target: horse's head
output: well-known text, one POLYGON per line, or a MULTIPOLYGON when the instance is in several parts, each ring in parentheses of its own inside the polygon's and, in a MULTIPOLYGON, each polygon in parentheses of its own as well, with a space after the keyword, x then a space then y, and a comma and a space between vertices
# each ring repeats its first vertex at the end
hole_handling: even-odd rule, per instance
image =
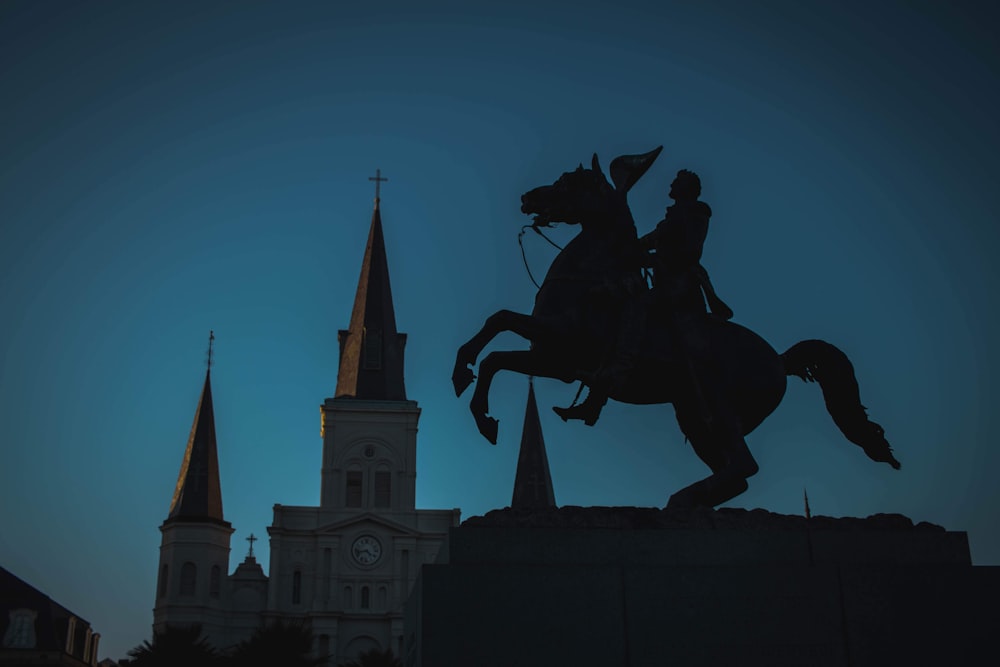
POLYGON ((536 188, 522 195, 522 212, 534 216, 536 225, 546 225, 553 222, 585 225, 589 222, 605 217, 612 212, 616 194, 615 190, 604 175, 600 168, 597 155, 593 155, 591 169, 585 169, 582 164, 575 170, 564 173, 552 184, 536 188))
POLYGON ((560 222, 585 226, 589 223, 599 223, 617 218, 623 211, 627 211, 625 196, 634 183, 642 176, 659 154, 662 146, 646 154, 617 157, 611 164, 612 185, 602 171, 596 153, 592 157, 591 169, 585 169, 581 163, 576 170, 564 173, 554 184, 536 188, 522 195, 522 213, 534 215, 535 225, 546 225, 553 222, 560 222))

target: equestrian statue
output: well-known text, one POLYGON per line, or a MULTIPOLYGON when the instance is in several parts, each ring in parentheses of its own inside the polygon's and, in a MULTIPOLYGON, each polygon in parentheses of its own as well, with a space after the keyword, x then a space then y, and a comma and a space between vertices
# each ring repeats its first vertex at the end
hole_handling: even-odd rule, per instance
POLYGON ((501 370, 586 384, 590 391, 582 404, 553 409, 565 420, 578 419, 594 426, 607 399, 633 404, 673 403, 680 429, 713 474, 672 494, 667 507, 714 507, 743 493, 759 468, 743 439, 777 408, 786 390, 787 375, 819 383, 829 414, 848 440, 861 447, 870 459, 900 468, 881 426, 869 420, 849 358, 835 346, 820 340, 802 340, 780 355, 756 333, 731 321, 733 312, 717 295, 700 260, 712 209, 699 199, 701 187, 697 174, 682 169, 670 186, 673 203, 653 232, 639 239, 626 195, 657 158, 663 146, 648 153, 618 157, 609 164, 610 182, 594 154, 589 170, 582 166, 563 174, 555 183, 533 189, 522 196, 522 212, 532 216, 535 230, 556 223, 579 225, 581 231, 556 255, 537 294, 531 315, 501 309, 486 319, 482 329, 458 350, 452 378, 458 396, 476 381, 469 407, 483 436, 496 445, 499 423, 489 415, 488 394, 494 375, 501 370), (528 350, 490 352, 478 364, 478 379, 471 368, 495 335, 510 330, 531 342, 528 350), (643 271, 652 270, 652 287, 643 271))

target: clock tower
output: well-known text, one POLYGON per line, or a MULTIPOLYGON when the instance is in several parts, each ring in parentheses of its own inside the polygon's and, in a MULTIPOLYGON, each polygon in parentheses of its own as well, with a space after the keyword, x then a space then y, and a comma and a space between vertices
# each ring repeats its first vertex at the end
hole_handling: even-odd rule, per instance
MULTIPOLYGON (((459 524, 459 510, 419 510, 415 509, 416 441, 420 407, 406 396, 404 381, 404 351, 407 335, 397 331, 396 326, 377 190, 372 219, 348 329, 339 331, 339 368, 334 395, 320 406, 322 448, 319 508, 275 505, 273 525, 268 528, 271 549, 267 617, 296 618, 308 622, 317 640, 316 654, 330 656, 329 664, 339 664, 369 649, 390 649, 399 657, 403 652, 403 607, 421 565, 433 561, 448 529, 459 524)), ((385 180, 376 174, 376 185, 385 180)))

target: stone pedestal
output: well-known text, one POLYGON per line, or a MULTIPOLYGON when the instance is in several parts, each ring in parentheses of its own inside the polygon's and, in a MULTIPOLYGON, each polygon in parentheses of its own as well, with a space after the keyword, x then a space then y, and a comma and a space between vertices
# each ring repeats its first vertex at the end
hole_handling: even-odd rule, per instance
POLYGON ((994 636, 1000 629, 1000 567, 972 567, 966 535, 891 514, 858 519, 811 518, 776 515, 760 510, 711 510, 683 512, 636 508, 565 508, 533 513, 503 510, 469 520, 451 531, 435 565, 424 565, 406 607, 404 657, 407 667, 600 665, 629 667, 650 665, 833 666, 975 664, 984 656, 996 656, 994 636))

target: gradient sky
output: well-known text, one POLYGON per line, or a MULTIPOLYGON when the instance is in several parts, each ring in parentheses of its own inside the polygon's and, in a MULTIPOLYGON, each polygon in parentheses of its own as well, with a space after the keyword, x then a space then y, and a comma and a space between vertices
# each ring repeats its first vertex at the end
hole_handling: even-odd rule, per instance
MULTIPOLYGON (((371 214, 375 168, 383 171, 382 210, 398 327, 408 333, 406 391, 423 408, 418 443, 418 508, 461 508, 464 518, 509 505, 527 386, 524 376, 498 375, 490 408, 501 421, 498 447, 488 445, 449 383, 455 351, 498 308, 530 311, 534 294, 517 246, 520 194, 599 154, 602 161, 664 145, 662 156, 629 196, 640 234, 662 218, 669 181, 680 167, 697 171, 714 214, 703 261, 737 318, 782 351, 803 338, 825 338, 850 355, 871 417, 884 426, 903 470, 872 462, 838 433, 816 387, 791 378, 784 404, 747 440, 762 469, 732 506, 801 514, 806 487, 814 514, 851 517, 892 511, 968 532, 975 564, 1000 565, 1000 459, 992 419, 998 403, 997 212, 1000 208, 1000 61, 994 33, 1000 11, 982 2, 598 2, 408 3, 3 2, 0 6, 0 439, 0 563, 85 618, 103 635, 101 656, 117 658, 150 635, 159 540, 203 379, 208 332, 217 334, 213 383, 225 515, 235 528, 231 567, 244 558, 248 533, 265 536, 274 504, 318 505, 321 449, 318 407, 336 386, 337 330, 347 325, 371 214)), ((609 405, 597 427, 561 423, 548 407, 570 404, 576 387, 545 379, 535 384, 559 504, 663 506, 672 492, 708 474, 678 431, 671 407, 609 405)), ((543 274, 555 250, 533 235, 525 240, 533 272, 543 274)), ((525 349, 515 336, 501 336, 491 349, 525 349)), ((563 227, 552 234, 563 243, 574 231, 563 227)))

